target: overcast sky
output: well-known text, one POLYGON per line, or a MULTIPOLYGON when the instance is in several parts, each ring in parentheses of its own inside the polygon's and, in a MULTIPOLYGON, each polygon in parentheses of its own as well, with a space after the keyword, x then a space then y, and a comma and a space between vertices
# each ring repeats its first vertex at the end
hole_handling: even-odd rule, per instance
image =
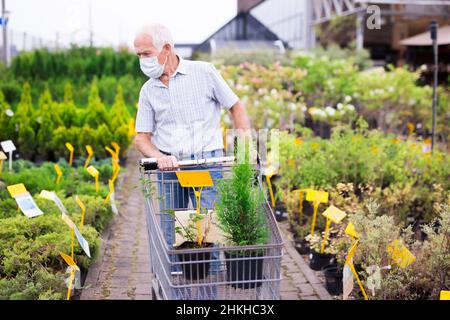
POLYGON ((127 44, 131 47, 135 31, 148 22, 159 22, 168 26, 172 32, 176 43, 198 43, 202 41, 228 21, 235 16, 237 8, 236 0, 114 0, 6 0, 6 7, 10 12, 10 22, 9 27, 14 30, 45 38, 47 40, 55 40, 58 31, 60 43, 68 43, 72 41, 80 43, 87 43, 89 31, 89 3, 92 2, 92 21, 95 45, 110 45, 127 44))

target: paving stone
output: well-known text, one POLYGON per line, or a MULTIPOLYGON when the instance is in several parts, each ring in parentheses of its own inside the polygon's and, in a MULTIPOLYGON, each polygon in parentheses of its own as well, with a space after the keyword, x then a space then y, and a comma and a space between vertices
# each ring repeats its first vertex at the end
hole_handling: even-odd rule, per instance
POLYGON ((305 295, 300 295, 300 300, 319 300, 319 298, 315 295, 311 295, 307 296, 309 295, 303 296, 305 295))
POLYGON ((299 294, 296 292, 281 292, 281 299, 284 300, 299 300, 299 294))

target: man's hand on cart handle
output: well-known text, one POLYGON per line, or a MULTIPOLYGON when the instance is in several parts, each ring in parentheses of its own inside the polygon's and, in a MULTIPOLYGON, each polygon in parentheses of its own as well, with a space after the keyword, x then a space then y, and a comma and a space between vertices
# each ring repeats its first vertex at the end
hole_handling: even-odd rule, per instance
POLYGON ((163 170, 173 170, 178 168, 179 167, 178 162, 176 157, 172 155, 165 155, 158 158, 157 157, 157 161, 158 169, 163 170))

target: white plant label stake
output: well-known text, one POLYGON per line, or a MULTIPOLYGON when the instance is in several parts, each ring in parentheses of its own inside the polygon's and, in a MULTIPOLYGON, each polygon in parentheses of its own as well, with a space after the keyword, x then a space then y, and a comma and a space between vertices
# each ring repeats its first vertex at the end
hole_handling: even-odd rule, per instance
POLYGON ((2 142, 1 141, 1 146, 5 153, 9 153, 9 170, 11 173, 12 169, 12 155, 14 150, 15 152, 16 148, 14 144, 11 140, 7 140, 2 142))
POLYGON ((367 270, 366 270, 368 274, 367 283, 368 288, 371 290, 372 296, 375 296, 375 290, 379 290, 381 287, 381 270, 386 269, 391 269, 390 265, 383 267, 379 268, 381 267, 374 265, 367 267, 367 270))

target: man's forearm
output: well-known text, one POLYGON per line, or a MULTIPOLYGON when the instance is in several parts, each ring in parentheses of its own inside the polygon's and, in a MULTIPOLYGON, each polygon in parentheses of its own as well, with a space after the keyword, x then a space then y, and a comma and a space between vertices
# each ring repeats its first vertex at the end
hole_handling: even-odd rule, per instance
POLYGON ((159 150, 151 141, 151 139, 149 135, 145 134, 138 134, 138 135, 135 140, 135 143, 136 147, 141 153, 144 157, 153 158, 159 158, 165 155, 159 151, 159 150))
POLYGON ((232 117, 235 129, 239 129, 246 130, 251 129, 251 125, 250 120, 244 107, 239 100, 230 110, 232 117))

